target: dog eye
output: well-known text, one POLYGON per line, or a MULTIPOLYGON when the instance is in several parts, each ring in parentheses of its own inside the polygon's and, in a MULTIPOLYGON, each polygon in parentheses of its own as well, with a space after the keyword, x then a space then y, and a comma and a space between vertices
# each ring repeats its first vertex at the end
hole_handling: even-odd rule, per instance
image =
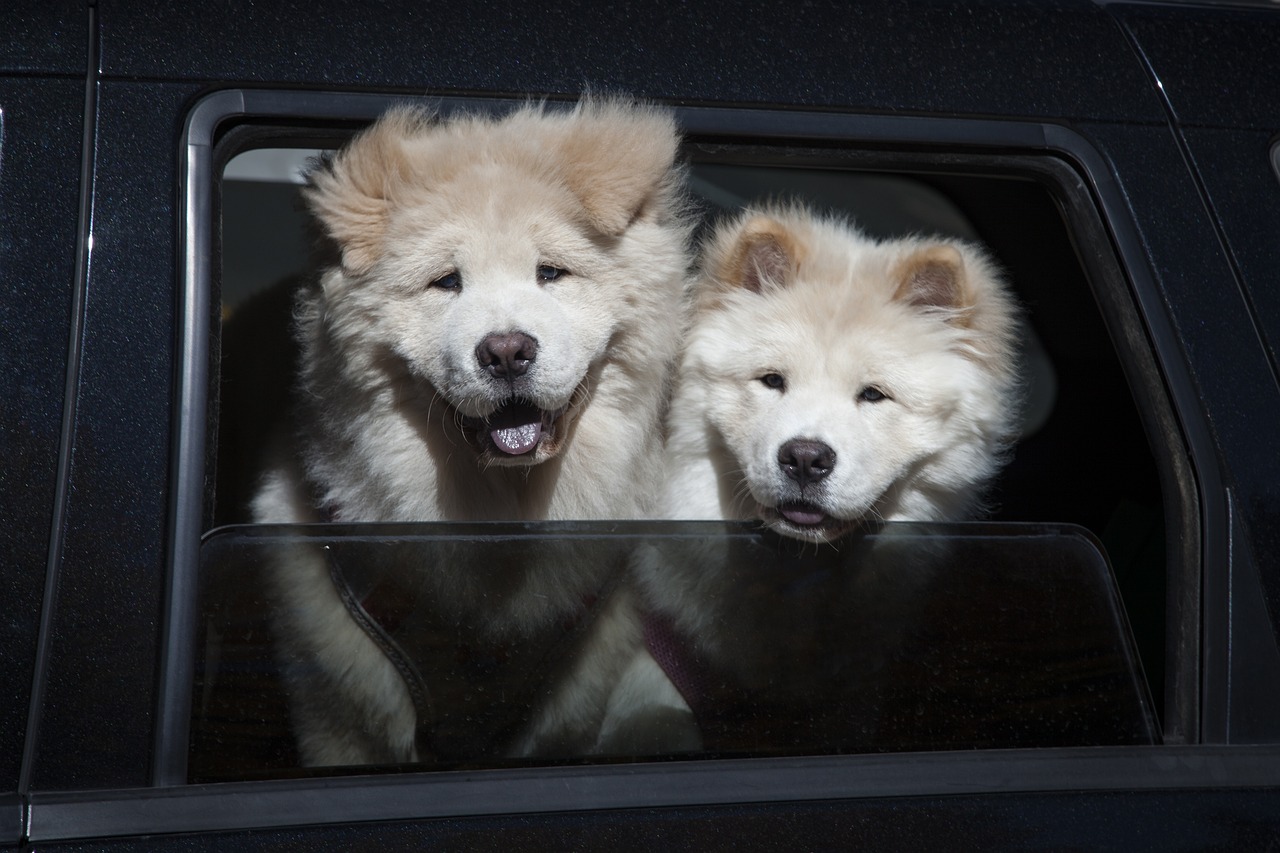
POLYGON ((867 386, 861 390, 858 396, 858 400, 860 401, 873 403, 891 399, 888 395, 878 388, 874 386, 867 386))
POLYGON ((768 373, 758 378, 766 387, 778 390, 785 390, 786 380, 780 373, 768 373))
POLYGON ((568 271, 548 264, 538 265, 537 272, 537 277, 539 281, 546 282, 554 281, 569 273, 568 271))
POLYGON ((435 288, 450 290, 459 288, 461 284, 461 279, 460 274, 456 271, 452 271, 431 282, 429 286, 435 288))

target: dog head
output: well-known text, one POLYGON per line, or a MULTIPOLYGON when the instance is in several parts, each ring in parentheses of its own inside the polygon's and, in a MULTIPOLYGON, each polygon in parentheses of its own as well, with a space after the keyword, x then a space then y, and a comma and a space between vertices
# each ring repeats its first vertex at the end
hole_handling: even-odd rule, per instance
POLYGON ((797 209, 746 215, 720 229, 707 246, 699 306, 685 356, 681 401, 692 399, 684 390, 693 383, 706 422, 727 459, 721 470, 735 481, 719 484, 740 517, 755 517, 787 536, 825 542, 866 521, 958 518, 971 510, 979 488, 995 471, 1015 420, 1013 352, 1016 326, 1012 304, 990 263, 975 247, 952 241, 904 240, 876 243, 841 222, 819 218, 797 209))
POLYGON ((387 390, 407 412, 416 407, 462 435, 483 464, 529 465, 557 456, 604 371, 641 370, 621 340, 662 301, 681 298, 686 241, 676 128, 670 113, 620 100, 586 99, 571 111, 528 105, 502 118, 470 116, 441 119, 419 109, 394 109, 311 173, 304 197, 340 260, 323 273, 311 312, 350 386, 387 390))

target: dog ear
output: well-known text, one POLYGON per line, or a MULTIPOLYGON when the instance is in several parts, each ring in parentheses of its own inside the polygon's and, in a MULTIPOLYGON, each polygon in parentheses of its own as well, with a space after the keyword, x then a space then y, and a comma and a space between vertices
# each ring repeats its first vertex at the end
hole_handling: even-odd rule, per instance
POLYGON ((785 286, 795 278, 803 253, 799 240, 785 225, 767 216, 755 214, 743 223, 729 252, 713 271, 714 278, 721 283, 759 293, 771 288, 785 286))
POLYGON ((565 180, 571 192, 579 199, 596 229, 609 236, 619 236, 643 210, 646 204, 670 185, 680 138, 672 114, 657 108, 633 105, 624 100, 598 100, 587 97, 569 115, 559 147, 565 163, 565 180))
POLYGON ((431 114, 415 108, 401 107, 390 111, 332 156, 324 158, 308 175, 303 195, 309 209, 340 250, 343 269, 352 274, 367 272, 379 258, 388 222, 390 207, 389 190, 408 169, 407 141, 422 133, 432 121, 431 114))
POLYGON ((921 308, 939 309, 947 313, 948 320, 961 325, 966 325, 967 310, 973 306, 973 297, 968 283, 963 256, 955 246, 947 244, 935 244, 914 251, 896 266, 893 277, 899 283, 893 299, 921 308))

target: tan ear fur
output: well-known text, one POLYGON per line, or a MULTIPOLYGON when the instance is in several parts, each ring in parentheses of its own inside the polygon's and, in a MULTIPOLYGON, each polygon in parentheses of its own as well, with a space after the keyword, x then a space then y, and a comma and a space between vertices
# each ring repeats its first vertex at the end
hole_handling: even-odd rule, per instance
POLYGON ((803 258, 803 247, 798 238, 783 224, 767 216, 755 215, 744 222, 729 252, 712 271, 713 277, 723 285, 740 288, 759 293, 771 287, 785 286, 794 279, 803 258))
POLYGON ((679 138, 672 115, 658 110, 638 108, 624 101, 586 99, 570 114, 560 146, 566 164, 565 180, 570 190, 582 203, 596 229, 610 237, 621 234, 668 179, 678 150, 679 138))
POLYGON ((918 307, 943 309, 956 312, 948 319, 960 325, 969 325, 964 310, 973 306, 973 297, 967 280, 962 254, 953 246, 942 243, 918 249, 898 264, 892 275, 899 283, 893 299, 918 307))
POLYGON ((400 107, 390 111, 369 128, 359 134, 331 158, 323 162, 309 174, 303 195, 310 210, 340 249, 344 270, 354 274, 367 272, 379 258, 391 208, 387 190, 410 171, 405 142, 424 132, 434 120, 430 113, 413 107, 400 107))

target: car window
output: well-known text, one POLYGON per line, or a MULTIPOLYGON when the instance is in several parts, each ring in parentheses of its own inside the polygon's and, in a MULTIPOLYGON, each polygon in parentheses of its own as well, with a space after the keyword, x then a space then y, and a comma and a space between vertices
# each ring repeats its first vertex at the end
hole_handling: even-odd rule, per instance
POLYGON ((299 200, 300 175, 351 131, 322 125, 255 128, 223 136, 211 207, 220 253, 209 311, 222 319, 212 343, 208 447, 187 768, 191 780, 230 780, 316 772, 313 766, 436 769, 568 761, 1151 743, 1159 740, 1164 707, 1167 552, 1165 519, 1186 499, 1167 472, 1182 451, 1139 413, 1162 393, 1147 383, 1109 305, 1126 303, 1121 276, 1099 281, 1109 250, 1079 225, 1097 217, 1061 159, 956 149, 688 134, 682 154, 697 209, 695 239, 743 208, 786 198, 853 222, 875 240, 923 234, 958 238, 985 246, 1011 285, 1025 319, 1016 351, 1027 391, 1010 460, 989 490, 987 524, 866 529, 836 547, 801 547, 749 525, 565 524, 269 527, 246 524, 264 450, 285 421, 299 353, 290 334, 294 294, 325 253, 299 200), (404 693, 416 719, 399 751, 336 750, 320 761, 299 758, 299 732, 327 686, 302 674, 307 655, 280 638, 290 622, 273 590, 290 579, 265 569, 283 553, 331 580, 356 642, 377 650, 379 676, 404 693), (539 729, 567 684, 590 677, 590 652, 610 630, 640 632, 653 659, 670 653, 657 722, 636 734, 626 714, 590 731, 539 729), (568 572, 562 606, 505 635, 476 613, 453 612, 407 567, 444 564, 471 577, 479 600, 503 602, 530 572, 568 572), (688 584, 711 603, 699 628, 673 627, 671 606, 653 598, 654 585, 688 584), (617 629, 619 600, 630 614, 617 629))

